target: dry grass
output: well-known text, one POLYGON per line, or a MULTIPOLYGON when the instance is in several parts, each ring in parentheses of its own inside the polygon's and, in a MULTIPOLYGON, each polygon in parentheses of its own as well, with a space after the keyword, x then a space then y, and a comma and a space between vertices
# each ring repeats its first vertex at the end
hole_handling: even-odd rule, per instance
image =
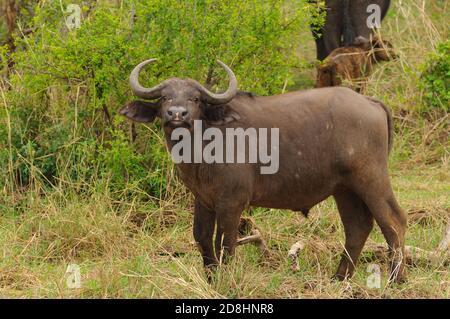
MULTIPOLYGON (((448 268, 441 263, 408 267, 408 282, 402 285, 385 286, 387 271, 384 261, 373 261, 369 253, 364 253, 354 278, 344 283, 331 282, 330 278, 337 267, 344 240, 343 230, 333 201, 329 200, 313 209, 308 220, 295 212, 261 209, 250 212, 268 243, 272 256, 264 258, 256 247, 246 245, 238 248, 236 258, 228 265, 222 266, 213 285, 206 283, 200 258, 191 235, 192 213, 188 204, 178 206, 177 215, 142 203, 117 203, 106 195, 98 195, 88 197, 68 195, 66 199, 49 196, 35 203, 31 195, 21 199, 23 205, 29 206, 29 213, 23 213, 14 218, 2 216, 0 234, 2 260, 0 264, 0 295, 4 297, 32 297, 165 298, 258 298, 340 298, 344 297, 357 298, 379 297, 396 298, 450 297, 450 277, 448 268), (305 247, 299 257, 300 271, 293 273, 287 255, 289 246, 299 239, 315 244, 305 247), (368 263, 379 263, 382 270, 383 286, 379 289, 369 289, 366 285, 368 263), (66 284, 66 267, 75 262, 81 267, 82 286, 78 289, 69 289, 66 284), (146 219, 137 223, 134 213, 146 211, 146 219)), ((426 220, 410 224, 406 239, 407 244, 432 251, 438 245, 449 217, 450 203, 448 196, 449 171, 441 167, 434 170, 397 170, 393 178, 396 194, 406 211, 423 210, 429 214, 426 220)), ((369 242, 385 243, 381 233, 377 228, 370 236, 369 242)))
MULTIPOLYGON (((79 191, 81 181, 63 180, 51 190, 43 190, 39 171, 33 171, 33 180, 29 189, 14 193, 8 188, 2 190, 0 200, 0 297, 113 298, 385 298, 450 298, 450 270, 441 263, 408 266, 408 282, 401 285, 386 285, 387 267, 382 261, 374 261, 380 264, 382 272, 382 286, 378 289, 369 289, 366 284, 368 263, 374 263, 369 252, 365 252, 353 279, 345 282, 334 282, 329 280, 337 266, 344 241, 343 230, 333 200, 327 200, 313 209, 308 219, 295 212, 264 209, 253 209, 251 216, 261 230, 271 252, 270 258, 263 258, 256 247, 246 245, 238 248, 236 256, 229 264, 221 267, 212 286, 206 282, 200 257, 192 237, 192 209, 189 196, 179 183, 169 192, 169 196, 157 204, 140 200, 120 201, 111 196, 105 183, 93 185, 84 193, 79 191), (314 243, 314 248, 307 246, 299 256, 300 271, 293 273, 287 255, 290 245, 300 239, 314 243), (79 264, 81 271, 81 288, 68 289, 66 269, 72 263, 79 264)), ((383 34, 394 44, 401 57, 399 61, 385 64, 376 69, 369 82, 368 93, 385 101, 396 113, 396 139, 391 161, 392 184, 400 203, 406 211, 424 211, 427 217, 419 222, 410 223, 406 239, 408 245, 430 250, 437 246, 450 219, 449 127, 448 118, 424 120, 414 115, 420 101, 420 92, 417 87, 418 71, 425 55, 432 50, 438 42, 448 37, 448 31, 445 27, 449 16, 446 2, 414 0, 396 2, 384 25, 383 34)), ((302 45, 299 50, 310 62, 314 56, 313 43, 309 35, 302 35, 302 45)), ((299 77, 298 85, 310 86, 315 74, 312 69, 299 77)), ((368 242, 385 243, 379 229, 375 229, 368 242)), ((168 165, 168 175, 174 174, 168 165)))

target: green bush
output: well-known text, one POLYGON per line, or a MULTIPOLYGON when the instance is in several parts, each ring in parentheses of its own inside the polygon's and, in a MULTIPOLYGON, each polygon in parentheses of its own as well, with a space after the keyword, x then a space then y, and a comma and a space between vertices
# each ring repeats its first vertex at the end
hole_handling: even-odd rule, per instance
MULTIPOLYGON (((162 196, 168 182, 164 170, 171 165, 160 137, 150 136, 147 128, 141 125, 137 127, 138 138, 133 144, 128 136, 129 123, 116 114, 121 105, 133 98, 128 86, 128 76, 133 67, 142 60, 154 57, 159 59, 157 64, 143 72, 143 83, 154 84, 171 76, 192 77, 204 83, 208 74, 214 89, 226 85, 224 72, 214 63, 217 57, 232 67, 238 78, 241 90, 248 90, 260 94, 279 93, 285 85, 292 83, 292 68, 303 66, 296 56, 296 41, 300 28, 308 28, 311 8, 306 0, 233 1, 223 0, 203 0, 191 1, 165 0, 123 1, 119 7, 115 1, 83 1, 81 25, 79 29, 69 30, 65 22, 65 7, 76 0, 57 1, 41 1, 31 10, 35 16, 26 24, 34 31, 27 36, 16 38, 16 51, 12 56, 15 63, 15 72, 11 72, 9 80, 13 88, 5 94, 11 115, 16 183, 25 187, 36 176, 45 177, 43 181, 52 183, 62 176, 89 181, 95 178, 105 178, 112 189, 137 188, 157 197, 162 196)), ((8 145, 7 132, 1 130, 0 145, 8 145)), ((5 124, 6 118, 0 112, 0 122, 5 124)), ((157 124, 151 124, 152 130, 159 132, 157 124)))
POLYGON ((439 44, 436 50, 436 52, 429 56, 425 64, 420 83, 423 90, 424 98, 426 105, 425 110, 438 109, 448 112, 450 109, 450 39, 444 42, 439 44))

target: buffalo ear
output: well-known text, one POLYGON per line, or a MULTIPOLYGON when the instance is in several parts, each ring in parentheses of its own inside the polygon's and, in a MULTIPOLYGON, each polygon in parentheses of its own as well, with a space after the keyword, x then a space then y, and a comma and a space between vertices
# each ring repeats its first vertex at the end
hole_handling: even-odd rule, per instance
POLYGON ((123 115, 132 120, 138 122, 143 122, 145 123, 152 122, 159 113, 159 103, 146 102, 142 101, 133 101, 127 103, 119 110, 119 114, 123 115))
POLYGON ((224 125, 240 119, 240 115, 235 111, 227 104, 221 105, 204 105, 202 108, 202 119, 206 121, 209 125, 224 125))

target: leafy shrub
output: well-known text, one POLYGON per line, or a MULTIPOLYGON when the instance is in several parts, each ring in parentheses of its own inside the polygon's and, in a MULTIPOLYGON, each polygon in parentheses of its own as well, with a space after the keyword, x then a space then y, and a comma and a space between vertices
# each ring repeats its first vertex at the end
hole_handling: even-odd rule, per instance
POLYGON ((435 53, 430 56, 425 64, 420 83, 423 90, 424 100, 427 106, 424 110, 439 109, 449 112, 450 108, 450 39, 444 42, 439 44, 435 53))
MULTIPOLYGON (((203 82, 207 79, 213 90, 224 82, 224 73, 215 63, 217 57, 232 67, 237 76, 242 90, 249 90, 259 94, 279 93, 292 79, 291 69, 302 65, 296 56, 295 41, 300 28, 308 28, 309 5, 306 0, 287 0, 251 1, 207 0, 189 1, 165 0, 123 1, 120 6, 106 1, 83 1, 81 25, 80 29, 68 30, 65 21, 65 7, 75 1, 39 1, 31 11, 35 15, 27 24, 33 31, 27 37, 16 37, 16 52, 12 55, 16 72, 11 72, 9 81, 14 89, 7 92, 6 97, 11 110, 12 140, 16 161, 14 173, 19 185, 25 186, 30 182, 31 167, 49 182, 63 175, 75 179, 105 178, 113 189, 117 190, 132 186, 158 197, 162 196, 168 182, 163 171, 170 165, 161 138, 157 136, 148 137, 148 130, 142 126, 137 127, 138 139, 132 143, 128 137, 129 124, 115 113, 123 103, 132 99, 127 80, 130 72, 137 63, 151 57, 159 58, 158 63, 144 72, 142 81, 151 85, 172 76, 191 77, 203 82)), ((6 143, 4 132, 0 138, 2 144, 6 143)), ((158 131, 158 123, 150 125, 158 131)))
POLYGON ((7 46, 5 45, 1 46, 0 44, 0 76, 2 76, 6 74, 7 60, 7 51, 8 53, 7 46))

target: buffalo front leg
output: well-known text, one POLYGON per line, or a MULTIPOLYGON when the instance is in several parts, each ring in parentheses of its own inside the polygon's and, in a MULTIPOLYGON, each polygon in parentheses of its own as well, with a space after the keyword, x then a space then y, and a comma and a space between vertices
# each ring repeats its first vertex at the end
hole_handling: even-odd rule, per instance
POLYGON ((194 217, 194 226, 193 230, 194 238, 196 242, 200 252, 202 254, 204 266, 208 276, 208 279, 211 272, 215 267, 218 263, 217 259, 214 253, 213 242, 213 237, 215 222, 215 215, 214 211, 208 209, 203 205, 202 205, 198 199, 195 200, 194 217))
POLYGON ((233 207, 221 207, 216 210, 217 228, 216 236, 215 241, 215 246, 216 254, 220 262, 226 262, 234 253, 237 242, 237 240, 239 229, 240 217, 243 210, 243 206, 235 206, 233 207))

